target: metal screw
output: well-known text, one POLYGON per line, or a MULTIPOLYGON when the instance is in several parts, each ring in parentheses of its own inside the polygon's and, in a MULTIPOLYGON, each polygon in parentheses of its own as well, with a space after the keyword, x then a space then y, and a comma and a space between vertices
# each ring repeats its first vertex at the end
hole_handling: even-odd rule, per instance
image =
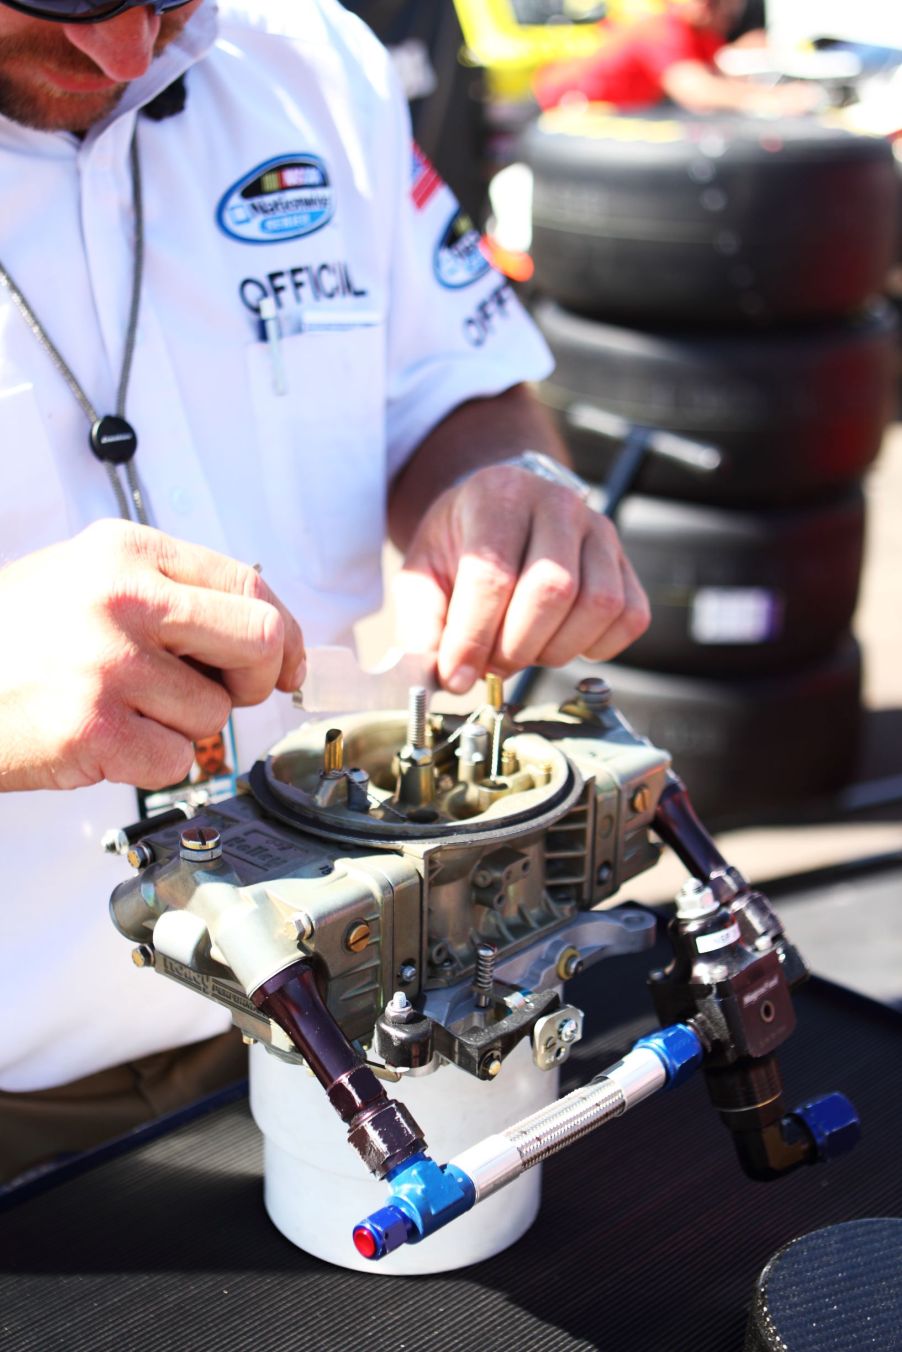
POLYGON ((154 853, 150 846, 142 842, 138 842, 128 849, 126 857, 129 864, 135 871, 140 871, 150 865, 154 860, 154 853))
POLYGON ((594 709, 604 707, 610 704, 612 692, 608 683, 600 677, 589 677, 581 680, 576 688, 584 703, 590 708, 594 709))
POLYGON ((389 1022, 396 1023, 404 1023, 412 1007, 406 995, 400 991, 396 991, 385 1007, 385 1015, 389 1022))
POLYGON ((502 1068, 502 1061, 496 1052, 490 1052, 483 1057, 479 1065, 480 1075, 485 1078, 493 1079, 499 1074, 502 1068))
POLYGON ((567 980, 578 974, 582 969, 582 962, 579 950, 573 947, 568 947, 559 955, 556 966, 556 974, 562 980, 567 980))
POLYGON ((292 919, 292 923, 300 940, 305 940, 311 937, 314 931, 314 923, 308 913, 300 910, 292 919))
POLYGON ((183 830, 180 837, 180 854, 183 859, 199 862, 210 860, 221 857, 222 853, 221 837, 219 831, 211 827, 191 826, 183 830))
POLYGON ((490 871, 483 868, 476 871, 473 876, 473 883, 475 887, 482 888, 487 888, 491 886, 493 879, 490 871))
POLYGON ((399 978, 403 983, 408 984, 412 983, 415 979, 417 974, 417 966, 413 963, 403 963, 399 969, 398 974, 399 978))
POLYGON ((356 953, 362 952, 368 945, 371 935, 370 925, 364 919, 352 923, 345 935, 345 947, 350 951, 356 953))
POLYGON ((408 692, 408 713, 407 744, 413 748, 423 748, 427 746, 426 731, 427 705, 427 692, 424 686, 411 686, 408 692))
POLYGON ((474 1003, 477 1008, 485 1009, 491 1007, 495 965, 498 951, 497 946, 491 943, 484 942, 477 945, 475 971, 473 983, 474 1003))
POLYGON ((651 794, 648 786, 643 784, 636 789, 633 794, 630 801, 630 806, 635 813, 643 813, 647 811, 651 804, 651 794))
POLYGON ((567 1018, 560 1021, 557 1027, 558 1036, 563 1043, 568 1044, 574 1041, 578 1037, 579 1027, 576 1021, 572 1018, 567 1018))
POLYGON ((151 967, 155 966, 155 952, 150 946, 143 944, 133 949, 131 953, 132 960, 135 965, 140 968, 151 967))
POLYGON ((613 871, 611 864, 605 861, 597 870, 597 880, 599 884, 604 885, 610 881, 613 871))

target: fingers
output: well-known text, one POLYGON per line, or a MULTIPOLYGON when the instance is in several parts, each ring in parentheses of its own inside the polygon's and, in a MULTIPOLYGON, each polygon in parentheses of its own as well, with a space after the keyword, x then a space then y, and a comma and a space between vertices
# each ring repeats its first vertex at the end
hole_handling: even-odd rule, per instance
POLYGON ((425 558, 411 554, 393 581, 392 588, 396 618, 395 629, 397 643, 403 651, 418 653, 434 653, 438 651, 448 611, 449 589, 434 572, 425 558))
MULTIPOLYGON (((570 492, 543 499, 533 520, 530 538, 520 574, 508 604, 491 658, 491 669, 504 676, 536 662, 539 655, 559 631, 565 616, 576 616, 572 629, 574 640, 583 627, 573 609, 580 590, 582 539, 586 513, 579 499, 570 492)), ((608 567, 614 581, 616 568, 608 567)))
POLYGON ((142 541, 158 571, 185 592, 179 605, 175 640, 182 654, 221 668, 228 688, 233 691, 235 704, 257 703, 275 687, 289 692, 301 685, 305 669, 305 651, 301 627, 255 568, 203 547, 178 540, 155 531, 149 531, 142 541), (220 604, 204 605, 202 592, 217 598, 220 604), (204 653, 219 650, 221 661, 204 653))
POLYGON ((184 585, 167 587, 161 598, 155 637, 160 646, 177 657, 185 657, 220 672, 223 684, 237 706, 253 705, 265 699, 281 680, 286 666, 283 617, 279 610, 267 602, 184 585))
POLYGON ((649 620, 647 601, 610 521, 589 510, 569 489, 553 487, 521 472, 497 469, 480 473, 463 486, 451 510, 426 521, 406 563, 400 589, 408 612, 407 633, 419 627, 419 650, 438 646, 438 673, 445 687, 461 694, 489 669, 505 676, 530 664, 562 665, 579 655, 605 661, 641 635, 649 620))
POLYGON ((622 553, 613 527, 605 521, 603 530, 597 528, 587 535, 582 544, 579 588, 573 606, 553 635, 538 652, 533 661, 540 665, 561 667, 578 655, 601 661, 614 657, 643 633, 649 621, 648 602, 631 565, 622 553))

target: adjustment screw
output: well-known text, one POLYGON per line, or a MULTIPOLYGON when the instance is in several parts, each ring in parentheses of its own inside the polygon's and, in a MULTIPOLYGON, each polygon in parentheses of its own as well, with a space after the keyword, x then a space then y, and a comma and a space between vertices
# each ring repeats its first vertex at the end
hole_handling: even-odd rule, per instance
POLYGON ((196 826, 189 826, 182 831, 180 838, 180 855, 183 860, 206 861, 221 857, 222 853, 221 837, 219 831, 212 827, 196 826))
POLYGON ((149 945, 141 944, 133 949, 131 953, 131 957, 135 966, 140 968, 151 967, 155 966, 155 952, 149 945))
POLYGON ((651 804, 651 794, 647 785, 643 784, 638 787, 633 793, 630 801, 630 805, 633 812, 638 813, 645 813, 649 808, 651 804))
POLYGON ((154 860, 154 853, 150 846, 142 842, 138 842, 128 849, 126 857, 129 864, 135 871, 140 871, 149 866, 154 860))
POLYGON ((417 966, 413 963, 403 963, 398 971, 399 979, 405 984, 409 984, 413 982, 417 975, 417 966))
POLYGON ((572 1018, 567 1018, 560 1021, 557 1027, 557 1031, 560 1041, 566 1044, 572 1043, 578 1037, 579 1027, 577 1021, 572 1018))
POLYGON ((559 955, 556 966, 556 973, 560 980, 567 980, 577 975, 582 969, 582 960, 578 949, 569 946, 559 955))
POLYGON ((366 921, 362 920, 352 923, 345 935, 345 947, 350 951, 356 953, 362 952, 368 945, 371 935, 371 927, 366 921))
POLYGON ((502 1068, 502 1061, 496 1052, 490 1052, 483 1057, 479 1064, 480 1075, 484 1078, 494 1079, 500 1072, 502 1068))

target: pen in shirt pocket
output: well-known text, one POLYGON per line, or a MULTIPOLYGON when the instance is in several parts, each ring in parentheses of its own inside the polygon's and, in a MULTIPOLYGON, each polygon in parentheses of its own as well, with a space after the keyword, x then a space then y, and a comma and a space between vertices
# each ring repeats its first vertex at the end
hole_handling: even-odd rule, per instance
POLYGON ((287 395, 287 387, 281 339, 281 323, 278 316, 274 299, 267 296, 260 300, 259 311, 264 337, 270 356, 273 392, 277 395, 287 395))

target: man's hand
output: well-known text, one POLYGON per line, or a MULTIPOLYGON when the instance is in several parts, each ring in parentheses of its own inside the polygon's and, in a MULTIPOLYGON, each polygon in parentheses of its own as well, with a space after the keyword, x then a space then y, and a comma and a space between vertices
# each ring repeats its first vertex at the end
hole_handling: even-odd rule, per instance
POLYGON ((613 523, 587 508, 576 494, 513 465, 497 464, 484 468, 442 493, 427 512, 414 537, 395 586, 400 641, 408 650, 437 651, 439 679, 451 690, 461 694, 488 670, 505 676, 532 664, 561 666, 580 654, 594 660, 609 659, 638 637, 650 622, 647 600, 622 549, 613 523))
POLYGON ((274 689, 296 689, 303 677, 304 647, 300 629, 253 567, 146 527, 102 520, 68 541, 25 557, 0 570, 0 789, 74 788, 110 779, 153 790, 185 779, 193 760, 193 741, 218 733, 233 707, 261 702, 274 689))

